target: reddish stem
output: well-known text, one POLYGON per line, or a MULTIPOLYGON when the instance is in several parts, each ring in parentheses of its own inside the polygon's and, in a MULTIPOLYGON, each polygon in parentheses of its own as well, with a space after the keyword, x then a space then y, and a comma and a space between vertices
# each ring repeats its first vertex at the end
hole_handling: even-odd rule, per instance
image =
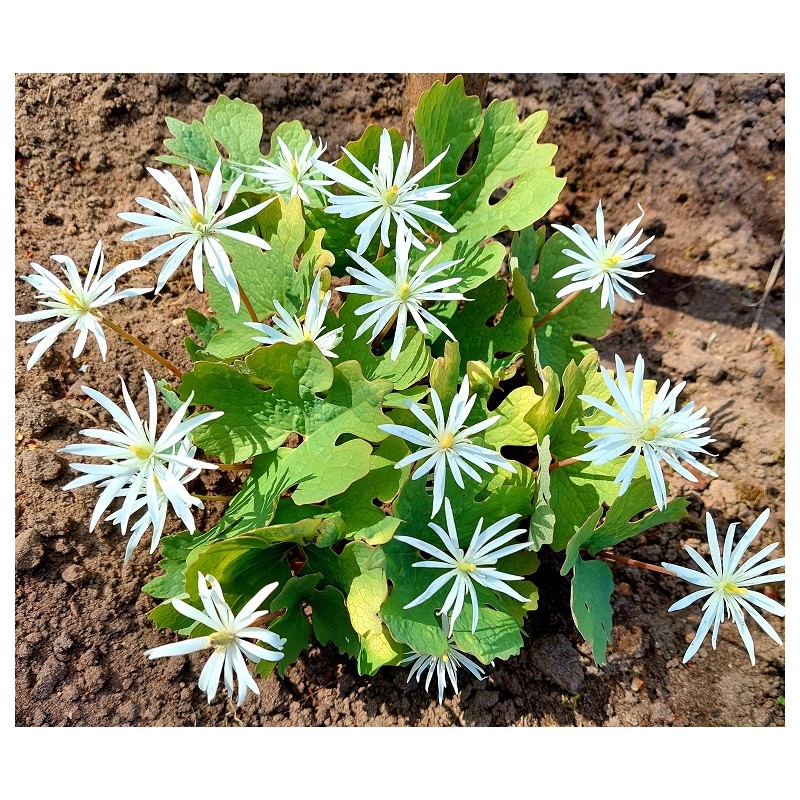
POLYGON ((568 296, 542 318, 535 322, 533 326, 534 330, 538 329, 551 319, 578 296, 581 292, 575 292, 568 296))
POLYGON ((618 563, 664 574, 667 574, 676 577, 676 573, 660 566, 639 561, 614 554, 606 551, 602 551, 596 555, 597 559, 613 563, 618 563))
POLYGON ((575 457, 566 459, 550 464, 549 469, 549 473, 556 469, 568 466, 578 462, 582 459, 575 457))
POLYGON ((182 371, 170 361, 145 344, 137 337, 127 331, 106 317, 97 314, 98 320, 103 324, 134 345, 143 352, 151 357, 164 367, 174 374, 177 378, 181 379, 183 375, 182 371))

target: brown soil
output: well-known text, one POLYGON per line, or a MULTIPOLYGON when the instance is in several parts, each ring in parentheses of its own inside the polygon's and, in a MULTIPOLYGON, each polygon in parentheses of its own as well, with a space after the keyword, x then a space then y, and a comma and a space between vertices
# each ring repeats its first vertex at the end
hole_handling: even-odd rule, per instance
MULTIPOLYGON (((124 542, 108 524, 87 532, 94 491, 62 492, 72 473, 58 449, 73 441, 97 409, 79 389, 82 383, 116 396, 121 374, 144 403, 142 367, 161 373, 122 342, 110 340, 109 361, 101 363, 92 342, 77 363, 70 360, 72 337, 64 337, 29 374, 24 367, 32 346, 23 342, 41 326, 18 324, 16 354, 16 719, 18 725, 710 725, 783 726, 784 650, 755 629, 757 665, 752 668, 734 626, 726 621, 715 653, 706 642, 689 666, 680 661, 699 619, 698 607, 673 615, 665 609, 688 589, 684 583, 627 567, 615 567, 614 636, 607 667, 596 668, 570 619, 568 586, 558 575, 561 556, 546 557, 537 579, 544 601, 528 622, 529 643, 519 657, 497 664, 483 683, 465 680, 461 695, 440 705, 396 668, 367 679, 331 648, 314 649, 288 670, 285 681, 272 676, 237 714, 224 696, 209 706, 195 685, 202 656, 148 662, 142 651, 168 640, 145 617, 154 602, 138 590, 158 569, 142 544, 129 567, 122 568, 124 542)), ((746 526, 768 505, 773 511, 759 543, 784 540, 784 286, 782 274, 765 304, 761 329, 746 353, 750 325, 780 244, 784 223, 784 81, 782 75, 520 75, 492 75, 488 99, 515 97, 523 115, 544 107, 551 113, 545 139, 559 144, 555 166, 569 181, 549 221, 581 222, 592 230, 594 209, 602 197, 610 230, 630 219, 639 201, 647 208, 646 229, 658 236, 650 249, 657 254, 644 301, 625 308, 599 347, 606 364, 618 352, 629 365, 641 350, 651 378, 688 381, 684 396, 708 406, 715 436, 719 479, 690 484, 671 476, 672 492, 688 495, 691 514, 683 524, 663 526, 620 548, 635 559, 686 563, 682 544, 703 538, 699 518, 710 509, 721 525, 739 518, 746 526)), ((99 237, 112 264, 142 252, 118 240, 127 227, 115 215, 134 208, 134 197, 154 191, 144 168, 161 152, 167 114, 191 122, 220 92, 255 103, 264 111, 266 132, 283 119, 298 118, 327 141, 333 157, 369 123, 398 124, 404 83, 401 75, 214 75, 21 75, 17 77, 16 182, 17 186, 16 273, 27 273, 30 260, 45 264, 52 253, 67 253, 84 267, 99 237)), ((158 298, 126 301, 117 319, 154 347, 183 361, 184 306, 205 307, 184 270, 158 298)), ((17 280, 17 314, 34 310, 33 290, 17 280)), ((227 494, 229 476, 204 476, 206 491, 227 494)), ((203 528, 220 514, 212 507, 197 523, 203 528)))

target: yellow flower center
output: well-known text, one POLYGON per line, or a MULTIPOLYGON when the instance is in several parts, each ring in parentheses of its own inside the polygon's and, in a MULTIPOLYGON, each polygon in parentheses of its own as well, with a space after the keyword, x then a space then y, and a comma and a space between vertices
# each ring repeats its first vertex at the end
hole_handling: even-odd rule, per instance
POLYGON ((441 657, 441 661, 444 663, 448 663, 449 661, 449 657, 447 653, 446 653, 441 657))
POLYGON ((723 586, 723 591, 727 594, 734 594, 742 596, 746 596, 748 592, 746 588, 738 587, 734 582, 729 582, 723 586))
POLYGON ((298 178, 298 168, 297 163, 294 157, 290 159, 290 170, 293 177, 298 178))
POLYGON ((652 423, 641 433, 640 437, 641 441, 648 442, 653 441, 659 434, 660 430, 660 426, 656 423, 652 423))
POLYGON ((384 197, 387 205, 393 205, 396 201, 398 197, 399 192, 399 188, 397 185, 393 185, 385 192, 384 197))
POLYGON ((408 299, 411 295, 411 291, 409 283, 405 280, 400 286, 398 290, 398 297, 402 300, 408 299))
POLYGON ((60 289, 59 293, 70 307, 77 310, 86 310, 84 306, 75 294, 65 289, 60 289))
POLYGON ((209 636, 209 644, 217 650, 225 650, 235 639, 235 634, 225 630, 215 632, 209 636))
POLYGON ((618 255, 607 258, 603 263, 603 269, 612 269, 622 260, 623 256, 621 255, 618 255))
POLYGON ((188 216, 191 226, 197 230, 201 230, 206 226, 206 221, 202 214, 193 206, 188 212, 188 216))
POLYGON ((458 565, 459 569, 465 572, 471 572, 477 569, 476 565, 469 563, 465 563, 463 562, 458 565))
POLYGON ((152 454, 153 450, 151 446, 145 446, 133 444, 130 445, 130 449, 136 457, 143 460, 147 460, 152 454))
POLYGON ((304 341, 309 342, 313 341, 313 339, 311 331, 307 330, 306 330, 304 334, 304 341))
POLYGON ((454 441, 455 437, 453 433, 446 433, 439 441, 440 445, 442 449, 449 449, 452 445, 454 441))

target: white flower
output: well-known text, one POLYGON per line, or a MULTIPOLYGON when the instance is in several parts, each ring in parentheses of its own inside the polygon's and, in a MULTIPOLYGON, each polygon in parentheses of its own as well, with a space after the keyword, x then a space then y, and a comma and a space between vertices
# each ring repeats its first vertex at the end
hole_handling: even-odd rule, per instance
POLYGON ((199 291, 203 291, 203 268, 202 259, 204 252, 210 269, 220 284, 229 291, 234 309, 238 312, 240 304, 240 291, 228 256, 219 240, 220 236, 232 238, 265 250, 270 250, 269 244, 256 235, 232 230, 231 227, 259 213, 273 198, 228 217, 223 216, 232 203, 244 179, 242 174, 232 184, 221 207, 222 187, 221 158, 214 167, 204 197, 195 168, 189 165, 193 194, 192 201, 175 177, 166 170, 159 171, 148 167, 149 174, 166 190, 167 206, 143 197, 136 197, 137 203, 154 212, 155 216, 132 212, 119 213, 118 217, 143 227, 120 237, 124 242, 153 237, 170 236, 169 240, 147 252, 141 259, 148 263, 168 252, 173 251, 162 267, 155 289, 157 294, 193 248, 192 267, 195 284, 199 291))
MULTIPOLYGON (((361 254, 366 250, 379 228, 381 241, 386 248, 390 247, 389 229, 392 218, 399 228, 412 228, 426 236, 417 218, 427 221, 452 234, 457 230, 444 219, 440 211, 420 205, 425 202, 434 202, 448 198, 451 193, 443 191, 456 182, 424 187, 419 187, 418 182, 426 175, 445 157, 449 147, 418 172, 409 177, 413 160, 413 133, 410 146, 404 141, 396 170, 389 131, 384 128, 380 141, 378 161, 371 171, 346 149, 342 148, 351 161, 364 176, 367 182, 354 178, 339 168, 325 162, 313 160, 314 165, 325 175, 352 190, 356 194, 336 195, 329 193, 330 204, 324 211, 347 219, 369 214, 358 226, 355 231, 360 237, 356 253, 361 254)), ((416 247, 423 250, 424 244, 412 234, 412 240, 416 247)))
MULTIPOLYGON (((169 500, 160 483, 156 477, 157 514, 154 518, 146 495, 140 496, 133 505, 130 514, 143 510, 142 514, 135 522, 131 523, 131 532, 125 552, 124 563, 128 563, 134 550, 148 528, 152 527, 150 554, 155 552, 161 537, 166 520, 169 504, 169 500)), ((189 471, 189 467, 181 463, 171 462, 165 466, 181 484, 186 485, 199 475, 200 469, 189 471)), ((192 523, 186 526, 190 532, 196 530, 190 506, 204 507, 202 501, 190 494, 185 510, 182 506, 179 513, 182 519, 187 519, 192 523)), ((123 509, 119 509, 107 517, 106 521, 120 525, 122 536, 126 535, 128 522, 123 513, 123 509)), ((189 445, 185 439, 179 446, 179 453, 182 457, 193 458, 197 449, 189 445)), ((102 488, 113 478, 98 485, 102 488)))
POLYGON ((413 277, 409 278, 409 254, 412 236, 410 232, 406 235, 398 232, 395 254, 396 266, 394 280, 388 277, 358 254, 347 249, 348 254, 362 269, 347 266, 346 271, 362 283, 338 288, 339 292, 361 294, 380 298, 365 304, 356 310, 357 315, 369 315, 355 333, 356 339, 371 326, 372 330, 370 341, 374 341, 393 320, 397 320, 390 359, 394 361, 400 354, 409 314, 424 334, 430 335, 426 321, 454 340, 454 336, 447 326, 422 306, 425 301, 455 301, 468 299, 459 293, 440 291, 459 282, 461 278, 457 276, 428 283, 432 277, 461 262, 463 259, 446 261, 432 267, 428 266, 441 250, 441 244, 424 258, 413 277))
POLYGON ((181 406, 157 437, 157 399, 155 385, 149 373, 145 370, 149 404, 149 421, 143 423, 121 378, 122 388, 127 413, 109 398, 96 390, 83 386, 83 391, 102 406, 119 426, 110 430, 85 428, 80 434, 102 440, 104 444, 69 445, 60 451, 72 455, 103 458, 111 462, 107 464, 90 464, 76 463, 69 465, 84 474, 64 486, 65 491, 98 482, 102 489, 90 522, 90 530, 94 529, 104 511, 116 497, 125 497, 121 509, 114 519, 125 533, 132 514, 141 507, 140 498, 145 496, 149 521, 159 520, 161 514, 159 507, 159 490, 191 532, 195 529, 190 507, 198 503, 187 491, 176 470, 170 470, 170 465, 180 465, 190 469, 216 469, 216 465, 195 459, 188 437, 193 429, 223 415, 221 411, 203 413, 184 420, 184 416, 191 404, 193 395, 181 406))
POLYGON ((319 173, 313 162, 318 159, 327 148, 321 141, 312 154, 313 138, 310 138, 300 153, 291 150, 280 137, 276 137, 280 150, 277 163, 261 158, 262 165, 253 165, 233 164, 236 168, 259 179, 271 190, 288 198, 299 196, 304 204, 311 203, 305 189, 317 189, 323 186, 330 185, 333 181, 319 179, 319 173))
POLYGON ((504 528, 522 517, 519 513, 505 517, 481 532, 483 518, 479 521, 466 553, 459 545, 458 535, 449 498, 445 498, 445 512, 448 530, 446 531, 433 521, 428 524, 439 536, 448 552, 417 538, 400 535, 395 538, 413 546, 438 560, 415 562, 414 567, 447 570, 435 579, 424 592, 403 608, 408 609, 425 602, 450 581, 454 581, 439 614, 445 615, 450 611, 450 622, 448 635, 452 635, 454 624, 461 612, 468 591, 472 602, 472 633, 476 632, 479 608, 474 582, 524 602, 528 599, 506 585, 506 581, 524 580, 523 577, 498 571, 494 566, 500 558, 527 548, 528 541, 507 545, 514 538, 527 532, 522 527, 498 535, 504 528))
POLYGON ((695 411, 693 400, 676 412, 676 399, 686 382, 680 382, 671 389, 669 379, 660 387, 650 409, 645 409, 643 389, 644 359, 638 354, 635 365, 632 386, 628 385, 625 368, 619 356, 615 355, 616 371, 616 383, 604 366, 600 368, 606 387, 617 404, 618 409, 592 396, 580 395, 580 399, 612 417, 610 424, 594 426, 578 426, 580 430, 599 436, 585 446, 592 449, 576 458, 600 465, 620 456, 631 448, 635 449, 614 481, 620 483, 620 496, 629 487, 640 458, 644 455, 658 509, 666 507, 666 487, 660 464, 662 460, 687 479, 696 482, 697 478, 679 462, 679 458, 706 475, 717 476, 714 471, 700 463, 692 454, 699 453, 709 454, 702 446, 716 440, 704 435, 710 428, 703 426, 708 420, 705 406, 695 411))
POLYGON ((779 603, 748 587, 766 583, 785 580, 785 573, 763 575, 766 571, 785 566, 785 557, 764 562, 765 558, 777 547, 778 543, 771 544, 739 566, 745 552, 760 531, 769 515, 769 509, 765 509, 733 549, 733 540, 737 523, 729 525, 721 556, 714 521, 708 512, 706 516, 708 543, 713 566, 709 565, 692 547, 685 545, 686 550, 702 571, 687 568, 667 563, 661 565, 693 585, 703 587, 670 606, 669 611, 679 610, 704 597, 708 598, 702 606, 703 615, 694 639, 684 655, 683 662, 687 662, 698 650, 712 626, 712 648, 715 649, 719 627, 726 613, 735 623, 750 657, 751 663, 755 665, 754 643, 745 621, 744 610, 778 644, 782 643, 777 633, 757 609, 761 608, 781 617, 785 616, 785 609, 779 603))
POLYGON ((254 623, 268 613, 268 609, 259 611, 259 607, 279 583, 274 582, 263 587, 235 616, 225 600, 219 582, 211 575, 206 576, 198 572, 198 589, 204 612, 193 607, 182 600, 173 597, 171 602, 178 612, 213 630, 212 634, 157 647, 146 651, 149 659, 187 654, 210 648, 214 649, 199 676, 198 687, 207 694, 209 703, 215 698, 221 675, 228 693, 233 699, 233 678, 235 673, 238 685, 237 706, 241 706, 249 689, 259 695, 259 688, 248 670, 244 656, 257 664, 262 660, 279 661, 284 655, 281 651, 287 640, 262 627, 255 627, 254 623), (275 649, 270 651, 253 642, 260 641, 275 649))
POLYGON ((332 294, 330 290, 326 292, 320 303, 320 287, 321 271, 317 273, 313 283, 304 321, 300 322, 298 316, 292 316, 277 300, 273 301, 277 312, 272 321, 272 325, 252 322, 245 322, 244 324, 264 334, 264 337, 254 336, 253 340, 270 345, 279 342, 298 344, 307 341, 315 342, 323 354, 329 358, 338 358, 333 350, 342 340, 343 326, 323 334, 325 317, 332 294))
POLYGON ((54 274, 37 263, 30 263, 36 275, 19 276, 35 288, 40 304, 48 308, 14 317, 17 321, 32 322, 61 317, 61 320, 32 336, 26 343, 38 342, 27 364, 28 371, 63 332, 73 327, 78 331, 78 338, 71 357, 76 358, 82 352, 90 332, 95 336, 102 358, 106 360, 107 344, 104 332, 97 317, 98 309, 124 298, 141 295, 150 291, 152 287, 127 289, 116 292, 115 281, 129 271, 144 266, 146 262, 136 260, 123 262, 103 275, 104 255, 102 249, 102 242, 98 242, 93 252, 86 277, 82 285, 74 260, 64 255, 52 255, 51 259, 63 265, 62 270, 69 282, 69 287, 54 274))
MULTIPOLYGON (((483 680, 485 676, 482 668, 455 647, 452 637, 448 637, 448 643, 445 651, 441 656, 427 655, 421 655, 415 652, 410 653, 403 659, 402 663, 414 662, 410 669, 407 683, 415 677, 419 683, 422 677, 422 673, 427 667, 427 675, 424 688, 428 691, 434 672, 438 681, 438 702, 442 704, 444 691, 448 677, 455 693, 458 694, 457 677, 457 670, 459 666, 464 666, 477 680, 483 680)), ((444 616, 441 623, 446 633, 444 616)))
POLYGON ((557 278, 572 276, 572 282, 560 290, 556 296, 561 297, 588 288, 594 293, 602 284, 601 309, 607 305, 613 314, 615 294, 628 301, 635 300, 631 293, 644 294, 629 282, 627 278, 639 278, 654 271, 637 271, 629 268, 654 258, 653 254, 640 255, 641 251, 652 241, 652 237, 637 245, 644 230, 640 230, 632 239, 634 232, 642 220, 645 213, 639 204, 640 216, 627 224, 607 242, 605 238, 604 217, 600 202, 596 214, 597 236, 594 240, 582 226, 576 225, 571 228, 555 224, 554 228, 566 235, 580 250, 563 249, 563 253, 576 259, 578 263, 562 269, 552 277, 557 278))
POLYGON ((492 474, 493 465, 515 473, 515 466, 493 450, 472 443, 471 437, 495 424, 501 417, 496 416, 462 429, 478 395, 469 396, 469 381, 465 375, 459 391, 453 400, 446 421, 441 401, 436 390, 431 387, 430 396, 436 418, 435 422, 413 401, 404 398, 406 406, 429 432, 422 433, 408 426, 387 424, 377 426, 384 432, 392 434, 421 447, 399 461, 395 466, 400 469, 416 461, 423 461, 412 474, 412 479, 416 479, 434 470, 434 486, 432 516, 440 509, 444 498, 446 470, 448 466, 459 487, 464 488, 462 471, 479 483, 482 479, 470 463, 492 474))

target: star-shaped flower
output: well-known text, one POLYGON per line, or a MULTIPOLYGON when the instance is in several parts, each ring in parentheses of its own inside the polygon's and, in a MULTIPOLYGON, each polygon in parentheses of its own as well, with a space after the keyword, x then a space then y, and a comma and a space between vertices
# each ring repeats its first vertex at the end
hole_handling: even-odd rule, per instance
POLYGON ((207 693, 209 703, 215 698, 221 675, 229 696, 233 699, 233 678, 235 673, 238 685, 237 706, 241 706, 249 689, 256 694, 260 693, 257 683, 250 674, 243 656, 257 664, 262 660, 279 661, 284 655, 282 650, 287 640, 262 627, 253 625, 269 611, 257 610, 278 585, 276 581, 263 587, 235 616, 225 600, 219 582, 212 576, 198 572, 198 588, 204 611, 199 610, 177 598, 172 599, 173 606, 179 613, 213 630, 211 634, 146 650, 149 659, 183 655, 211 648, 213 651, 200 674, 197 687, 207 693), (275 649, 269 650, 255 643, 259 641, 275 649))
POLYGON ((306 191, 320 188, 333 183, 333 181, 320 179, 320 174, 314 163, 327 148, 320 140, 312 155, 311 150, 314 144, 313 138, 309 138, 306 144, 300 152, 290 150, 281 137, 276 137, 279 148, 277 163, 262 158, 260 165, 233 164, 236 168, 259 179, 270 189, 288 199, 299 196, 304 204, 309 205, 311 201, 306 191))
POLYGON ((597 236, 593 239, 581 225, 575 225, 571 228, 556 224, 552 226, 564 234, 578 247, 580 252, 565 248, 562 253, 576 259, 577 263, 562 269, 552 277, 557 278, 571 276, 571 282, 557 293, 558 298, 587 288, 594 293, 601 285, 601 309, 607 305, 613 314, 615 294, 632 303, 634 299, 632 292, 642 295, 641 291, 627 280, 639 278, 652 272, 632 270, 634 266, 654 258, 653 254, 639 255, 654 237, 637 244, 642 235, 643 229, 634 236, 634 232, 643 219, 645 213, 639 204, 640 216, 627 224, 606 242, 604 220, 601 203, 598 203, 596 214, 597 236))
POLYGON ((320 303, 320 293, 321 271, 315 276, 303 323, 297 316, 293 316, 275 299, 274 304, 277 312, 270 326, 262 323, 246 322, 244 324, 265 335, 263 336, 254 336, 253 340, 270 345, 279 342, 298 344, 308 341, 313 341, 327 358, 337 358, 334 348, 342 341, 343 325, 325 334, 324 321, 332 294, 328 289, 320 303))
POLYGON ((429 323, 455 341, 454 336, 445 323, 438 319, 423 306, 423 302, 467 300, 461 293, 440 291, 461 281, 461 276, 455 276, 430 283, 431 278, 459 263, 464 259, 446 261, 434 266, 428 266, 441 250, 441 244, 424 258, 414 275, 409 278, 409 256, 412 234, 398 235, 395 253, 395 275, 392 280, 358 254, 347 249, 348 254, 362 269, 347 266, 346 271, 361 283, 337 288, 339 292, 360 294, 379 298, 356 309, 356 315, 368 315, 356 332, 356 338, 372 326, 370 341, 374 341, 396 319, 396 323, 390 359, 394 361, 399 356, 408 322, 409 314, 425 336, 430 334, 429 323))
MULTIPOLYGON (((398 228, 411 228, 427 236, 418 219, 422 219, 453 234, 457 230, 443 218, 441 212, 419 204, 434 202, 448 198, 450 193, 444 191, 456 182, 423 187, 419 187, 419 181, 439 164, 449 150, 449 146, 422 169, 410 176, 413 160, 413 133, 410 146, 404 141, 396 170, 389 131, 384 129, 380 138, 378 161, 370 170, 344 147, 342 149, 365 178, 366 182, 353 177, 336 166, 317 160, 311 160, 320 172, 354 192, 354 194, 336 195, 329 193, 330 205, 324 210, 328 213, 337 214, 346 219, 368 214, 354 232, 360 236, 357 251, 359 255, 365 251, 380 228, 380 240, 386 248, 390 247, 389 228, 393 218, 398 228)), ((413 244, 420 249, 424 248, 423 243, 412 234, 413 244)))
POLYGON ((473 443, 471 437, 488 428, 500 420, 498 415, 464 428, 464 424, 478 396, 469 396, 469 382, 466 375, 445 419, 442 403, 436 390, 431 387, 430 398, 434 409, 435 421, 430 418, 418 404, 408 399, 403 400, 407 407, 428 431, 424 433, 405 425, 385 424, 377 426, 382 430, 421 447, 399 461, 395 466, 400 469, 416 461, 422 461, 412 474, 412 479, 416 479, 434 470, 433 517, 441 507, 445 491, 445 476, 448 466, 459 487, 464 488, 462 471, 479 483, 482 479, 471 464, 491 474, 496 466, 515 473, 515 466, 493 450, 473 443))
POLYGON ((483 519, 479 521, 466 553, 460 546, 450 500, 445 498, 446 531, 432 520, 428 526, 437 533, 447 551, 419 539, 402 535, 394 536, 398 540, 407 543, 432 556, 434 560, 415 562, 414 567, 446 570, 443 574, 437 577, 424 592, 403 608, 408 609, 425 602, 451 580, 453 584, 438 614, 445 615, 450 611, 450 622, 448 636, 452 635, 454 625, 463 608, 465 597, 469 593, 472 605, 472 634, 476 630, 479 612, 478 600, 474 583, 505 594, 525 603, 528 599, 506 585, 506 581, 524 580, 524 577, 502 572, 493 566, 501 558, 529 547, 528 541, 508 545, 510 541, 520 535, 527 533, 525 529, 519 528, 501 534, 504 528, 521 518, 521 514, 514 514, 503 518, 482 531, 483 519))
POLYGON ((240 308, 240 291, 229 258, 218 237, 232 238, 268 251, 271 245, 254 234, 231 230, 233 226, 253 217, 275 198, 272 198, 231 216, 224 216, 236 196, 245 176, 239 175, 229 189, 221 208, 222 189, 221 158, 213 170, 204 196, 194 166, 189 166, 193 196, 192 200, 174 176, 166 170, 157 170, 148 167, 149 174, 166 190, 167 206, 143 197, 136 197, 137 203, 149 210, 155 212, 155 216, 133 212, 118 213, 118 217, 143 227, 120 237, 124 241, 134 241, 145 238, 167 236, 169 240, 147 252, 141 259, 148 263, 169 252, 173 251, 161 268, 155 289, 157 294, 193 248, 192 267, 195 284, 199 291, 203 291, 203 253, 213 274, 221 285, 228 289, 235 312, 240 308))
POLYGON ((660 465, 663 461, 684 477, 694 482, 698 480, 678 459, 684 461, 699 471, 715 477, 715 472, 698 461, 693 454, 698 453, 709 454, 703 446, 716 440, 703 434, 708 431, 705 407, 695 410, 693 400, 676 412, 676 398, 686 383, 681 381, 670 390, 669 379, 660 387, 650 408, 646 410, 643 389, 644 359, 638 354, 635 365, 632 386, 628 384, 625 368, 620 357, 615 355, 616 381, 604 367, 600 367, 603 380, 618 408, 592 396, 580 395, 580 399, 610 416, 609 424, 579 427, 578 429, 598 436, 585 446, 590 449, 576 458, 600 465, 620 456, 633 448, 633 452, 614 481, 620 483, 620 496, 629 487, 640 458, 644 455, 658 509, 666 507, 666 486, 660 465))
POLYGON ((67 255, 54 255, 50 258, 62 265, 62 270, 68 281, 68 285, 61 281, 55 274, 35 262, 30 265, 37 274, 19 276, 36 289, 38 302, 47 309, 16 316, 16 321, 33 322, 60 317, 59 321, 32 336, 27 343, 38 342, 27 364, 28 371, 54 343, 61 334, 71 328, 79 332, 72 357, 77 358, 83 350, 89 333, 94 334, 104 362, 107 354, 107 340, 98 318, 99 309, 124 298, 141 295, 150 291, 152 287, 127 289, 117 292, 115 284, 120 277, 130 271, 145 265, 144 261, 135 260, 123 262, 103 275, 104 258, 102 242, 98 242, 93 252, 85 279, 82 284, 75 262, 67 255))
POLYGON ((132 513, 141 507, 140 498, 145 496, 149 520, 160 519, 159 492, 163 494, 189 530, 195 530, 190 507, 198 504, 186 489, 178 474, 170 465, 181 465, 190 469, 217 469, 216 465, 195 459, 189 436, 194 429, 223 415, 221 411, 205 412, 183 420, 192 401, 193 393, 173 416, 161 433, 157 435, 158 414, 156 388, 150 374, 145 370, 149 407, 149 418, 146 424, 140 418, 123 379, 120 379, 127 412, 103 394, 83 385, 82 390, 109 413, 118 427, 110 429, 84 429, 80 434, 102 440, 103 444, 68 445, 60 451, 72 455, 108 459, 108 464, 73 463, 69 466, 85 474, 63 486, 64 491, 97 482, 103 488, 90 521, 90 530, 94 529, 102 514, 116 497, 125 497, 121 509, 114 519, 125 533, 132 513))
MULTIPOLYGON (((416 677, 417 681, 421 681, 423 672, 427 667, 427 675, 425 681, 425 688, 428 692, 433 675, 436 674, 438 683, 438 702, 442 704, 445 687, 449 679, 455 693, 459 692, 457 681, 457 670, 460 666, 466 668, 477 680, 483 680, 485 676, 482 668, 463 653, 457 649, 452 637, 448 637, 448 642, 445 652, 440 656, 420 654, 413 652, 404 657, 402 663, 412 662, 407 682, 416 677)), ((442 616, 442 626, 446 634, 445 618, 442 616)))
POLYGON ((701 571, 667 563, 661 565, 693 585, 703 587, 670 606, 668 610, 675 611, 685 608, 697 600, 707 598, 702 607, 703 615, 694 639, 684 655, 683 662, 687 662, 698 650, 712 626, 712 648, 716 649, 718 630, 726 615, 734 621, 750 657, 751 663, 755 665, 754 643, 745 621, 744 611, 778 644, 783 644, 775 630, 757 609, 761 608, 781 617, 785 615, 785 608, 767 596, 750 588, 756 585, 785 580, 785 573, 763 575, 769 570, 785 566, 785 558, 763 561, 779 544, 771 544, 740 565, 746 550, 761 530, 769 515, 767 508, 740 539, 734 549, 733 543, 737 522, 729 525, 721 556, 715 524, 710 514, 706 515, 708 542, 712 565, 708 564, 692 547, 686 545, 685 549, 701 571))
MULTIPOLYGON (((155 481, 157 498, 156 505, 157 515, 153 517, 147 494, 139 496, 130 510, 121 508, 108 516, 105 521, 120 525, 122 536, 128 535, 128 516, 135 515, 139 510, 143 512, 139 518, 130 524, 131 530, 124 557, 124 563, 128 564, 134 550, 148 529, 152 527, 150 553, 155 552, 162 534, 170 504, 170 500, 156 477, 155 481)), ((191 507, 204 508, 202 501, 193 495, 188 495, 189 500, 173 495, 173 500, 181 520, 188 520, 187 528, 190 532, 195 530, 191 507)), ((186 485, 199 475, 200 469, 190 470, 184 463, 168 462, 165 467, 182 485, 186 485)), ((179 446, 179 455, 184 458, 193 459, 197 449, 189 445, 185 439, 179 446)), ((103 489, 113 478, 98 484, 103 489)))

